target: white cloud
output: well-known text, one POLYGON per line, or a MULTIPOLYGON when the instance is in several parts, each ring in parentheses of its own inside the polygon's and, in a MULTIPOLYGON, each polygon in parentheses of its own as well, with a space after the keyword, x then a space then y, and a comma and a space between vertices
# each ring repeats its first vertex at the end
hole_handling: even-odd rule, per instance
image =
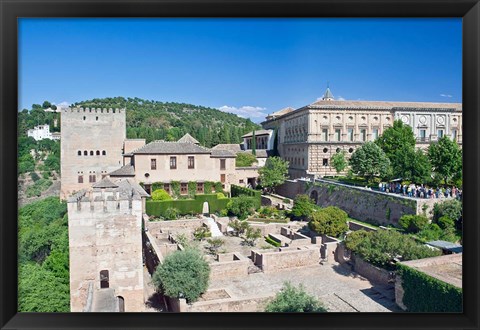
POLYGON ((247 106, 237 107, 225 105, 224 106, 217 108, 221 111, 231 113, 243 118, 259 119, 263 119, 267 116, 267 112, 263 112, 267 109, 263 107, 251 106, 247 106))
POLYGON ((452 98, 452 95, 448 94, 440 94, 441 97, 452 98))
POLYGON ((346 99, 341 96, 340 96, 336 99, 339 101, 346 101, 346 99))
POLYGON ((58 108, 66 108, 70 106, 71 104, 71 102, 65 101, 58 103, 54 103, 57 107, 58 108))

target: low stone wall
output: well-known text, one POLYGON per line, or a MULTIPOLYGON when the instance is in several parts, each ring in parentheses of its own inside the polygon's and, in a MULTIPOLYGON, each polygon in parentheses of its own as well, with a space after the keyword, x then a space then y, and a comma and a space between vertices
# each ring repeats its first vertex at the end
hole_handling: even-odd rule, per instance
POLYGON ((358 256, 354 255, 354 271, 360 275, 366 278, 371 282, 376 284, 387 285, 392 285, 389 281, 390 277, 389 272, 386 270, 375 266, 365 261, 358 256))
POLYGON ((377 229, 364 225, 355 222, 349 221, 348 221, 347 225, 348 223, 349 230, 353 231, 364 230, 369 232, 372 231, 376 231, 377 229))
POLYGON ((195 219, 180 220, 162 221, 147 221, 146 224, 147 229, 151 232, 153 236, 155 236, 160 233, 191 233, 197 228, 203 225, 207 221, 204 219, 199 219, 195 218, 195 219))
POLYGON ((320 261, 320 252, 318 246, 307 246, 303 247, 279 248, 278 251, 268 252, 264 252, 252 251, 254 263, 266 273, 280 270, 307 266, 318 265, 320 261))
POLYGON ((206 301, 199 301, 194 303, 190 305, 186 305, 184 310, 181 312, 263 312, 265 308, 269 301, 273 299, 274 296, 251 296, 253 297, 230 298, 206 301))
POLYGON ((229 217, 219 217, 213 214, 210 216, 213 218, 219 229, 223 234, 227 234, 228 224, 230 221, 229 217))
POLYGON ((221 280, 227 278, 231 278, 248 276, 248 268, 250 264, 250 260, 244 257, 238 253, 230 253, 226 254, 218 254, 218 261, 210 263, 211 272, 210 273, 210 281, 221 280))
POLYGON ((322 242, 320 250, 320 254, 323 262, 327 262, 333 260, 335 260, 335 254, 338 247, 341 242, 341 241, 333 237, 328 236, 323 234, 322 238, 322 242))

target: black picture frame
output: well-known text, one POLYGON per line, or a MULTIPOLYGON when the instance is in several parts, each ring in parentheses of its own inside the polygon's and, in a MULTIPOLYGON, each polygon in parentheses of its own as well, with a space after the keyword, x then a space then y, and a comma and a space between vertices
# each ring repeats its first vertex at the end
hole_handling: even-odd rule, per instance
POLYGON ((480 196, 475 189, 479 186, 480 156, 480 5, 478 0, 367 0, 262 0, 258 1, 248 0, 163 0, 122 1, 0 0, 1 30, 0 150, 1 156, 0 175, 1 245, 0 292, 0 325, 2 329, 105 329, 109 328, 128 329, 243 329, 263 329, 267 328, 288 329, 377 329, 381 328, 396 329, 478 329, 479 257, 479 216, 480 196), (460 314, 333 313, 317 314, 212 313, 208 314, 140 313, 113 314, 109 313, 17 313, 17 177, 17 117, 18 81, 17 64, 17 21, 18 17, 459 17, 463 18, 463 105, 464 193, 464 235, 463 274, 464 312, 460 314))

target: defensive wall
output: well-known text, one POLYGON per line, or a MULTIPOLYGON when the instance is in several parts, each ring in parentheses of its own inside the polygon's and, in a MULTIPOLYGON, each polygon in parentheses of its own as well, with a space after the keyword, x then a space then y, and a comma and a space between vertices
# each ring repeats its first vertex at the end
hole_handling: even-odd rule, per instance
POLYGON ((392 225, 397 226, 399 218, 403 215, 410 214, 424 215, 430 218, 432 217, 431 211, 435 203, 443 202, 448 199, 427 199, 411 198, 398 195, 385 193, 328 181, 316 179, 315 182, 306 180, 288 180, 276 189, 277 193, 283 196, 294 199, 297 194, 307 194, 313 199, 317 201, 317 205, 324 207, 329 206, 336 206, 342 209, 348 213, 350 217, 369 223, 377 225, 392 225))

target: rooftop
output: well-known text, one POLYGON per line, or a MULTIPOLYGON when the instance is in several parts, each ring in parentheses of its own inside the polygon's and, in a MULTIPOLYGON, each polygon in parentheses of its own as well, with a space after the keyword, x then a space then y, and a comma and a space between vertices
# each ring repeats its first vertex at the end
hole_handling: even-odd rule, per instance
POLYGON ((188 133, 186 133, 183 137, 178 140, 177 142, 182 143, 188 143, 199 144, 199 141, 198 141, 194 138, 188 133))
POLYGON ((129 164, 127 165, 125 165, 118 169, 109 173, 109 175, 113 177, 118 176, 135 176, 134 166, 133 166, 129 164))
POLYGON ((273 130, 255 130, 257 131, 253 131, 246 134, 241 137, 243 138, 247 137, 251 137, 253 136, 253 132, 255 132, 255 136, 266 135, 271 134, 269 133, 273 130))
POLYGON ((210 154, 211 150, 202 146, 189 142, 172 142, 158 141, 154 141, 131 152, 133 154, 210 154))
POLYGON ((408 266, 437 279, 462 289, 462 254, 451 254, 435 257, 401 262, 402 265, 408 266))

